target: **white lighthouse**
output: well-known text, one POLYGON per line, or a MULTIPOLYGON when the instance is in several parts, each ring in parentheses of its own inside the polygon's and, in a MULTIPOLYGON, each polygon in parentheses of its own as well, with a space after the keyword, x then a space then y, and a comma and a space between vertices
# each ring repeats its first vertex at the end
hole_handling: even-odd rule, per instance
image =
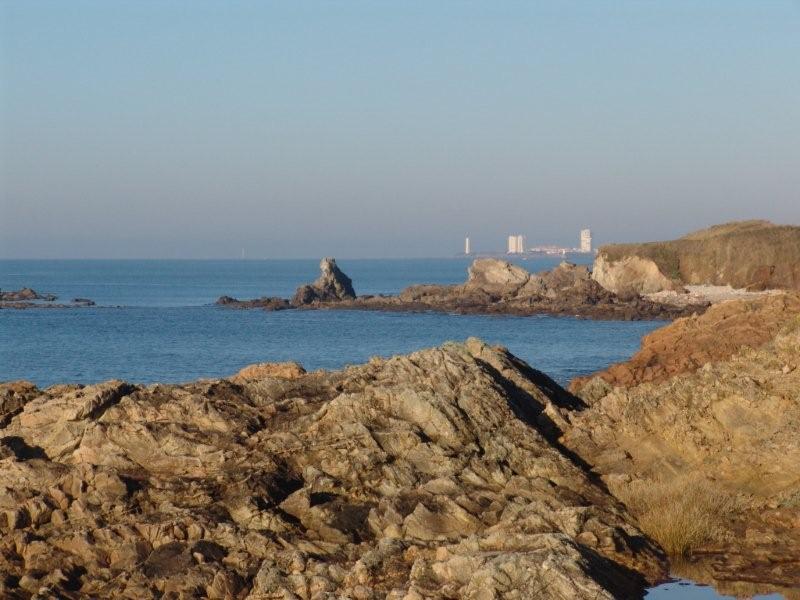
POLYGON ((471 253, 471 249, 470 238, 467 236, 465 239, 465 247, 464 251, 465 255, 470 255, 471 253))

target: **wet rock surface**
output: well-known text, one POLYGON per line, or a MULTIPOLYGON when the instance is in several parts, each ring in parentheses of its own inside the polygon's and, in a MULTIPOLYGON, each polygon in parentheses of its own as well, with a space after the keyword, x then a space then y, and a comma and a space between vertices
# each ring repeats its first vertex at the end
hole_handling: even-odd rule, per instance
POLYGON ((693 558, 702 562, 712 582, 768 584, 783 588, 800 588, 800 436, 800 302, 795 294, 719 304, 697 319, 676 322, 652 334, 629 364, 611 368, 596 378, 574 386, 590 408, 568 415, 570 423, 562 442, 594 467, 618 498, 630 497, 630 490, 660 486, 679 495, 689 482, 703 482, 713 498, 729 498, 732 502, 715 538, 701 543, 692 552, 693 558))
POLYGON ((326 269, 323 259, 321 278, 313 284, 300 287, 290 303, 279 299, 240 300, 224 297, 216 302, 228 307, 276 309, 276 304, 283 308, 380 310, 385 311, 432 311, 463 314, 488 314, 525 315, 548 314, 603 319, 631 320, 648 319, 671 319, 704 311, 709 303, 678 306, 650 301, 636 294, 621 296, 608 291, 593 280, 587 267, 564 262, 551 271, 533 274, 518 266, 502 260, 489 258, 475 260, 469 269, 467 282, 459 285, 412 285, 396 295, 369 295, 356 297, 347 279, 326 274, 333 271, 326 269))
POLYGON ((638 598, 646 584, 665 575, 665 556, 635 528, 623 506, 589 475, 583 463, 557 441, 570 413, 584 408, 580 401, 505 351, 471 340, 338 371, 306 373, 297 365, 259 366, 229 379, 143 387, 115 380, 94 386, 59 385, 41 391, 26 383, 0 385, 0 405, 6 418, 0 433, 0 591, 2 597, 227 598, 638 598))

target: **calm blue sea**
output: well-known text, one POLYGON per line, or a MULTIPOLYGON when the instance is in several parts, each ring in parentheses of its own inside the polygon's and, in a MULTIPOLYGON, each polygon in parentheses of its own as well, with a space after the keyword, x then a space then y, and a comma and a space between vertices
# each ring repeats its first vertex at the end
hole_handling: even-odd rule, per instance
MULTIPOLYGON (((265 361, 297 360, 309 369, 334 368, 363 362, 373 355, 389 356, 475 335, 489 342, 501 344, 562 383, 625 358, 635 351, 642 335, 659 326, 660 322, 610 322, 547 317, 466 316, 428 313, 423 314, 338 311, 242 311, 219 308, 212 304, 222 294, 245 298, 267 295, 291 296, 297 286, 318 277, 318 260, 0 260, 0 289, 15 289, 25 286, 58 295, 60 302, 83 296, 97 301, 97 308, 0 310, 0 380, 27 379, 43 387, 58 382, 95 382, 115 377, 137 382, 177 382, 231 374, 247 364, 265 361)), ((340 267, 352 277, 357 293, 394 293, 413 283, 457 283, 465 280, 469 259, 397 260, 339 260, 340 267)), ((553 267, 559 259, 539 258, 519 262, 532 272, 553 267)))

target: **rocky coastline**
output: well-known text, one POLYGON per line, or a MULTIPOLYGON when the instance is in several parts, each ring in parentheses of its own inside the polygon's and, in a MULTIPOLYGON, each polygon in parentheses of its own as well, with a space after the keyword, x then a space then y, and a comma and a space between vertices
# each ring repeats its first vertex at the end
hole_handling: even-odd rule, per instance
POLYGON ((320 264, 321 274, 317 282, 299 287, 293 299, 268 297, 242 301, 225 295, 215 303, 226 308, 277 310, 301 309, 310 310, 363 310, 424 312, 429 311, 463 314, 486 314, 528 316, 541 314, 615 320, 670 319, 703 312, 710 304, 706 302, 682 304, 654 302, 637 294, 620 295, 605 289, 592 279, 589 268, 565 262, 551 271, 533 274, 518 266, 499 259, 477 259, 469 267, 467 282, 459 285, 413 285, 396 295, 356 295, 351 281, 338 267, 333 258, 324 258, 320 264))
POLYGON ((56 308, 66 308, 94 306, 95 302, 86 298, 73 298, 69 304, 60 303, 56 303, 57 295, 46 293, 40 293, 28 287, 17 290, 9 291, 0 290, 0 309, 56 308))
POLYGON ((667 577, 667 556, 643 534, 625 508, 587 469, 587 465, 559 442, 570 412, 582 409, 582 402, 506 351, 473 339, 336 371, 307 373, 296 363, 250 367, 231 378, 178 385, 141 386, 118 381, 89 386, 59 385, 42 390, 23 382, 0 384, 0 595, 7 598, 166 597, 249 598, 388 598, 403 599, 473 597, 574 599, 641 598, 646 587, 667 577))
POLYGON ((0 383, 0 588, 0 596, 12 598, 159 597, 197 595, 210 598, 454 598, 489 593, 498 598, 643 598, 644 590, 677 568, 722 589, 751 593, 777 590, 793 600, 800 585, 800 350, 800 295, 789 293, 718 304, 703 314, 680 319, 646 337, 638 355, 595 376, 574 381, 570 392, 505 350, 474 339, 330 372, 307 372, 297 363, 255 364, 228 378, 177 385, 137 385, 115 380, 95 385, 57 385, 42 390, 27 382, 0 383))

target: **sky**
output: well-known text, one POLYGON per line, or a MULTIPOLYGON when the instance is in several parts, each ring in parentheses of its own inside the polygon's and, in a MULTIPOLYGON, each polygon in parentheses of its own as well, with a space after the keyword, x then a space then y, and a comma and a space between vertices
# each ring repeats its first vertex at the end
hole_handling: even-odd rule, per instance
POLYGON ((0 0, 0 258, 239 258, 243 248, 247 258, 451 256, 461 251, 466 234, 477 252, 503 250, 508 233, 526 234, 528 243, 577 245, 579 229, 591 226, 596 243, 669 239, 718 222, 757 217, 800 225, 800 0, 536 1, 215 1, 0 0))

